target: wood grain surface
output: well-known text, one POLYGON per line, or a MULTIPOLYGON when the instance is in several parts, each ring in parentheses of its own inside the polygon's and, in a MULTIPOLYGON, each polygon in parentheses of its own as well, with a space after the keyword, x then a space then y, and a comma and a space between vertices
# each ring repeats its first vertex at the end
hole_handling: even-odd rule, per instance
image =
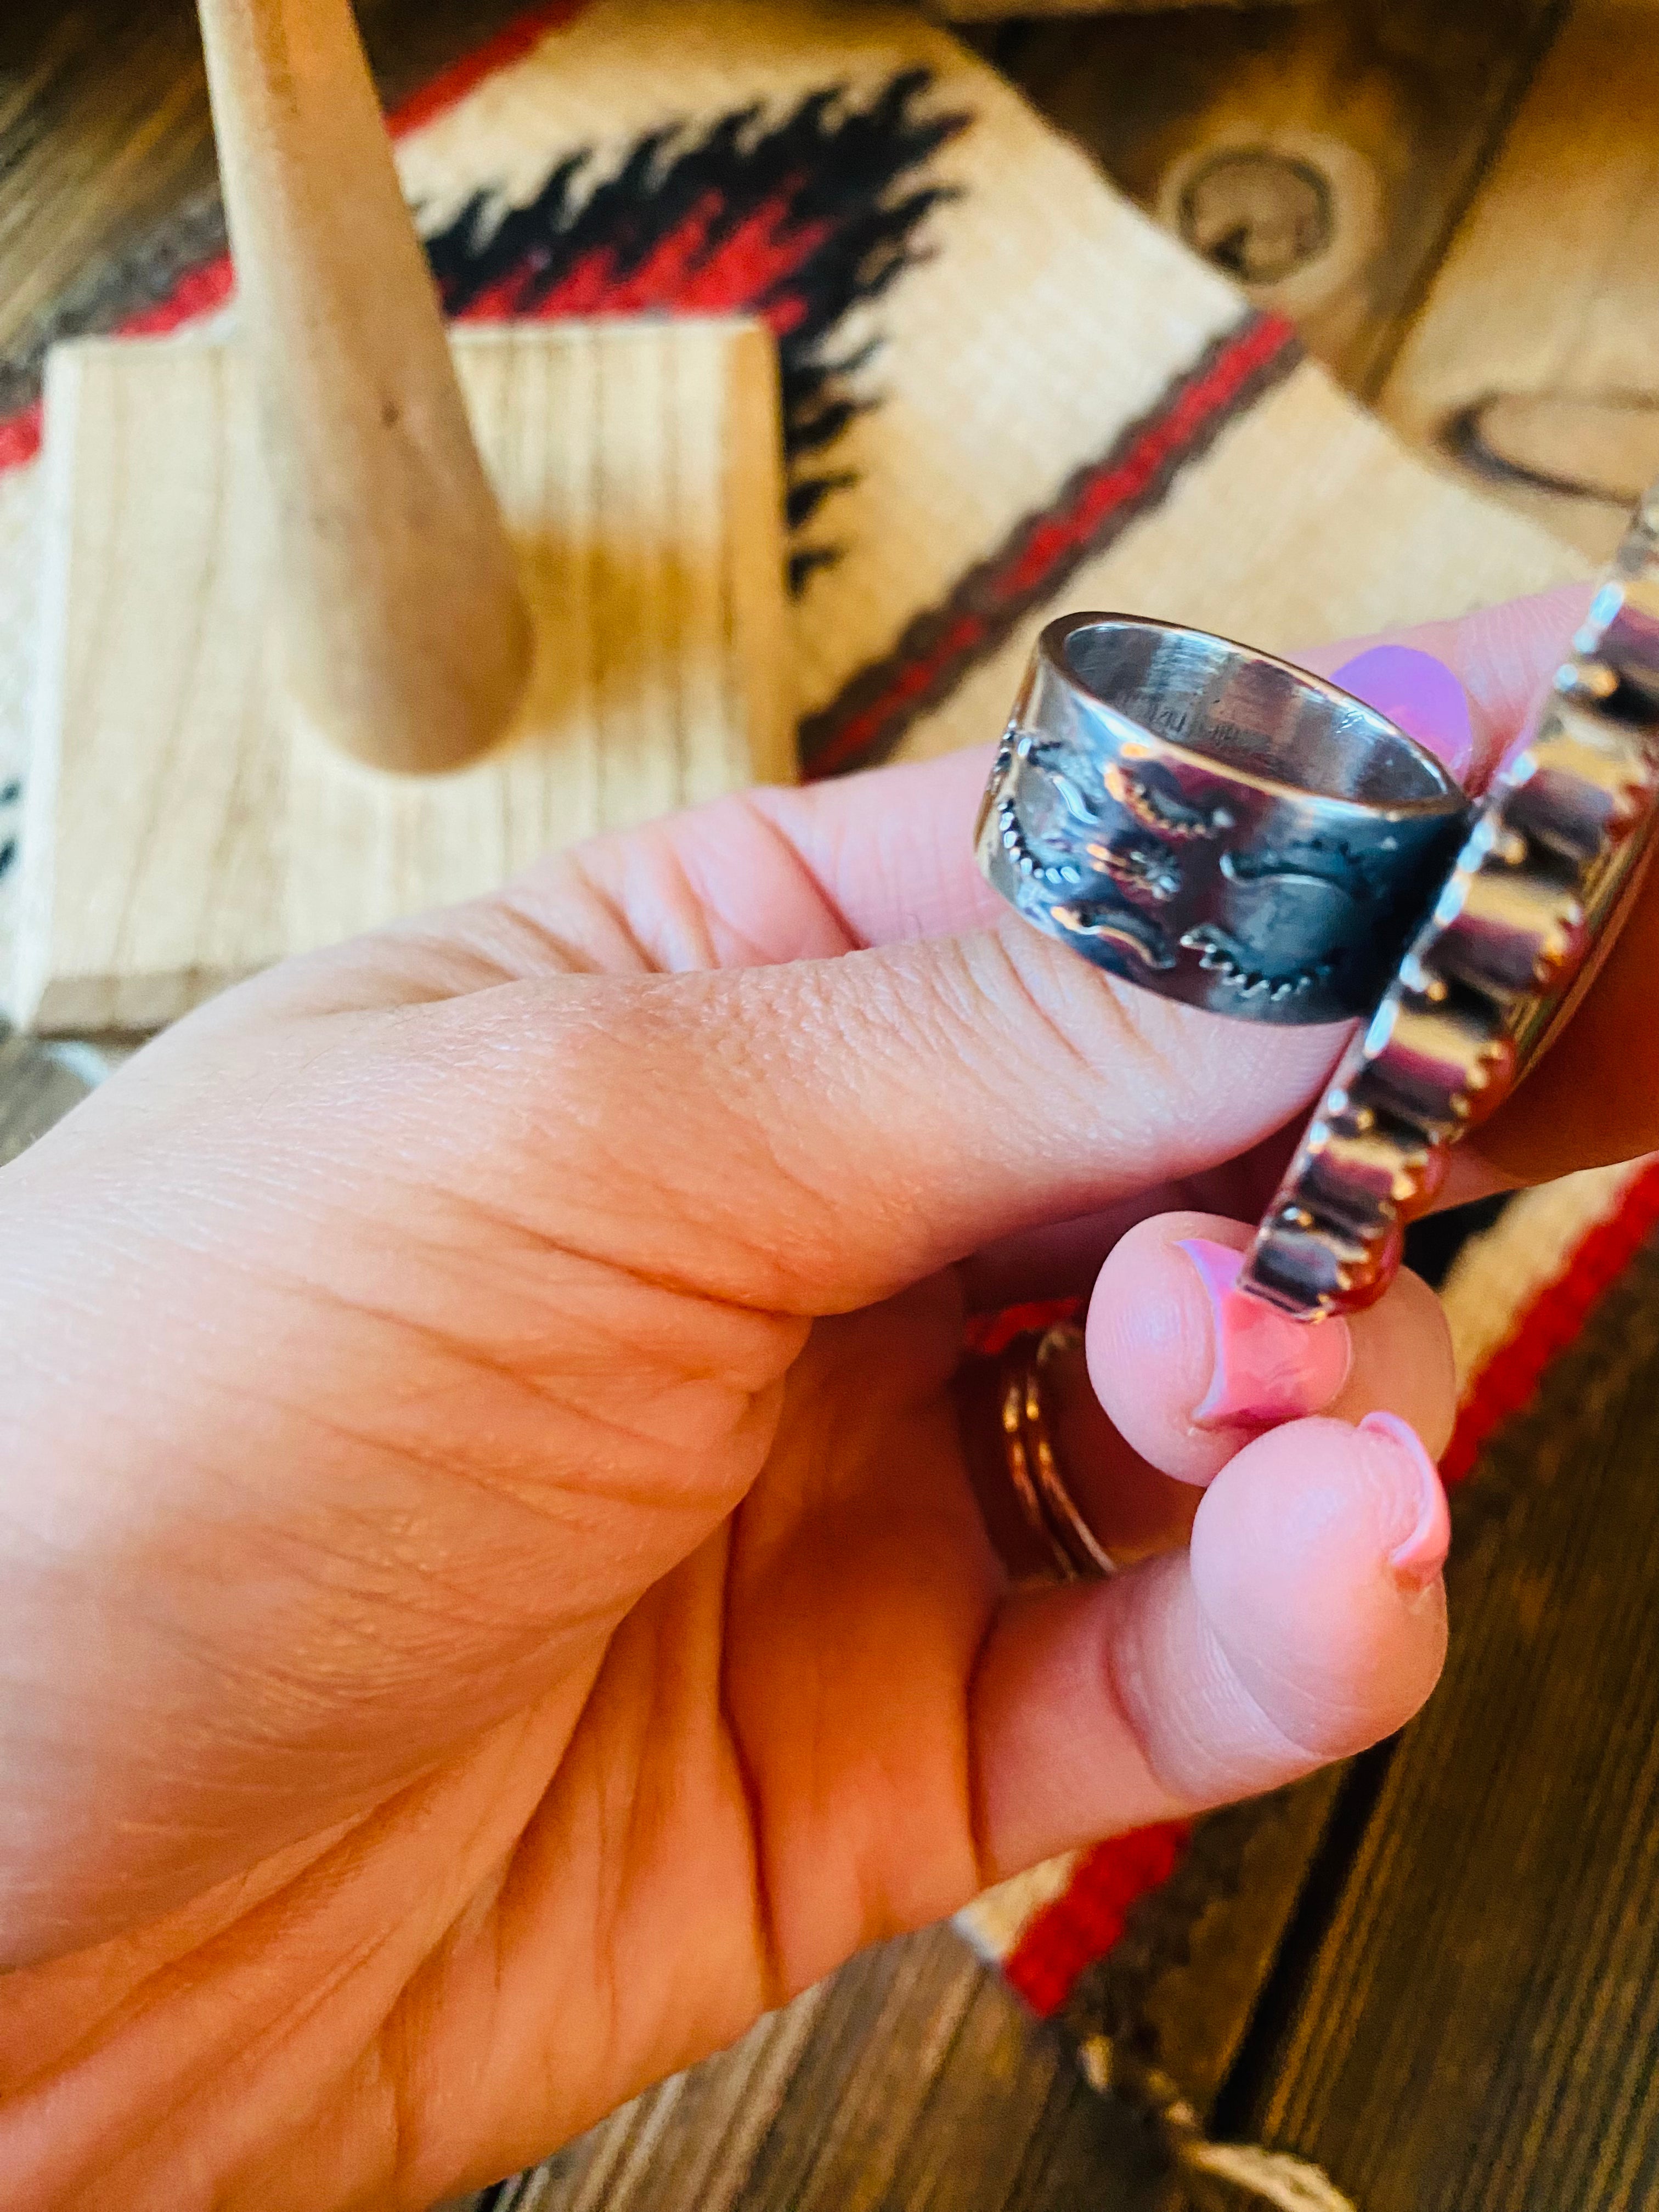
POLYGON ((1627 511, 1659 473, 1659 9, 1653 0, 1579 0, 1523 102, 1498 159, 1438 271, 1381 395, 1382 411, 1413 441, 1438 451, 1494 492, 1593 556, 1606 557, 1618 542, 1627 511))
POLYGON ((202 337, 66 343, 53 355, 47 410, 44 663, 25 806, 15 957, 0 1001, 15 1024, 56 1034, 153 1030, 238 976, 404 915, 487 892, 551 848, 757 782, 794 775, 777 374, 770 337, 753 323, 690 319, 458 331, 454 356, 534 623, 534 672, 509 732, 486 757, 447 776, 392 775, 358 765, 323 744, 270 665, 277 570, 247 361, 240 343, 202 337))
POLYGON ((1659 2093, 1652 2058, 1659 2023, 1659 1680, 1653 1622, 1659 1551, 1659 1256, 1650 1250, 1611 1296, 1528 1413, 1505 1429, 1459 1507, 1449 1588, 1455 1627, 1448 1674, 1425 1712, 1376 1769, 1377 1787, 1301 1962, 1291 1961, 1224 2105, 1225 2124, 1318 2159, 1367 2211, 1629 2212, 1659 2202, 1659 2093))
MULTIPOLYGON (((195 0, 8 0, 0 12, 0 411, 35 389, 46 347, 57 336, 108 327, 114 314, 164 295, 181 268, 225 243, 195 0)), ((358 20, 384 100, 394 103, 523 11, 524 0, 362 0, 358 20)))
POLYGON ((1086 2087, 1058 2038, 1037 2027, 1005 1984, 948 1928, 873 1949, 719 2057, 641 2098, 532 2174, 476 2201, 493 2212, 608 2212, 623 2206, 750 2212, 762 2206, 817 2212, 902 2206, 908 2212, 1158 2212, 1165 2176, 1159 2147, 1139 2115, 1086 2087))
POLYGON ((1004 26, 979 40, 1156 217, 1231 270, 1259 302, 1295 317, 1310 348, 1408 438, 1595 557, 1611 552, 1629 509, 1659 468, 1659 5, 1645 0, 1505 0, 1449 8, 1434 0, 1335 0, 1311 9, 1004 26))
POLYGON ((1375 393, 1544 47, 1560 5, 1554 0, 1327 0, 1305 9, 1205 9, 1181 16, 1117 16, 1078 24, 1018 22, 990 35, 987 50, 1149 212, 1228 270, 1261 304, 1293 316, 1310 349, 1362 396, 1375 393))

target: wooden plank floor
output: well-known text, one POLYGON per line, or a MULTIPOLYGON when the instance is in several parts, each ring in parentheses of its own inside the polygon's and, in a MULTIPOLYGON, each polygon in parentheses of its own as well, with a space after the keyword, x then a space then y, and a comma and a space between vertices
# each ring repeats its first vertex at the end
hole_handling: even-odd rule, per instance
POLYGON ((1377 390, 1547 42, 1559 5, 1547 0, 1322 0, 1306 8, 1226 9, 1181 21, 1168 15, 1122 15, 1084 25, 1060 21, 1015 22, 976 40, 1150 212, 1249 286, 1258 301, 1293 316, 1310 349, 1364 398, 1377 390))
MULTIPOLYGON (((8 0, 0 13, 0 412, 33 392, 46 345, 58 334, 106 326, 113 307, 161 295, 181 265, 223 244, 204 76, 193 0, 8 0)), ((358 15, 386 99, 395 101, 522 11, 523 0, 362 0, 358 15)))
MULTIPOLYGON (((1209 1824, 1186 1871, 1076 1998, 1077 2024, 1133 2023, 1226 2130, 1283 2142, 1326 2162, 1369 2212, 1428 2206, 1511 2212, 1659 2203, 1659 2112, 1648 2079, 1659 1909, 1659 1826, 1651 1747, 1659 1732, 1648 1624, 1659 1575, 1659 1519, 1647 1504, 1659 1441, 1659 1261, 1645 1262, 1534 1415, 1503 1441, 1497 1479, 1464 1515, 1454 1568, 1457 1641, 1446 1689, 1399 1746, 1343 1774, 1209 1824)), ((1575 327, 1601 331, 1597 392, 1620 382, 1635 453, 1659 400, 1650 288, 1651 169, 1602 163, 1578 195, 1607 252, 1574 262, 1576 290, 1564 301, 1516 258, 1503 194, 1537 189, 1568 143, 1595 163, 1596 103, 1659 79, 1659 8, 1535 0, 1321 0, 1309 7, 983 27, 974 37, 1147 209, 1299 321, 1313 349, 1425 447, 1567 528, 1607 453, 1605 410, 1547 416, 1554 488, 1508 476, 1447 435, 1448 419, 1494 379, 1485 285, 1516 329, 1546 325, 1551 372, 1524 389, 1572 392, 1575 327)), ((866 1956, 724 2056, 647 2095, 495 2199, 501 2212, 801 2212, 890 2205, 958 2212, 1151 2212, 1164 2187, 1157 2146, 1136 2115, 1085 2088, 1063 2051, 947 1929, 866 1956)), ((164 289, 177 263, 222 239, 191 0, 12 0, 0 15, 0 409, 33 391, 46 343, 164 289)), ((388 97, 407 90, 517 11, 516 0, 363 0, 364 27, 388 97)), ((81 1095, 84 1067, 0 1039, 0 1159, 21 1147, 81 1095)), ((1628 143, 1630 114, 1608 109, 1607 143, 1628 143)))
POLYGON ((1162 2194, 1163 2168, 1151 2131, 1127 2106, 1101 2099, 1085 2085, 1057 2036, 1035 2027, 1017 1999, 947 1929, 881 1947, 756 2031, 736 2050, 644 2096, 534 2174, 495 2194, 489 2212, 587 2212, 634 2206, 714 2212, 789 2207, 791 2212, 846 2212, 852 2207, 902 2206, 917 2212, 1047 2212, 1087 2204, 1101 2212, 1153 2212, 1162 2194))
POLYGON ((1337 1865, 1223 2100, 1223 2124, 1320 2160, 1367 2211, 1634 2212, 1659 2200, 1659 1729, 1654 1610, 1659 1571, 1659 1253, 1650 1249, 1613 1293, 1528 1414, 1508 1427, 1460 1507, 1449 1588, 1455 1631, 1446 1679, 1422 1717, 1373 1769, 1368 1815, 1337 1865))
POLYGON ((1443 450, 1556 533, 1599 558, 1611 553, 1630 507, 1659 473, 1659 11, 1646 0, 1580 0, 1531 82, 1480 193, 1439 267, 1377 396, 1382 411, 1407 438, 1443 450))

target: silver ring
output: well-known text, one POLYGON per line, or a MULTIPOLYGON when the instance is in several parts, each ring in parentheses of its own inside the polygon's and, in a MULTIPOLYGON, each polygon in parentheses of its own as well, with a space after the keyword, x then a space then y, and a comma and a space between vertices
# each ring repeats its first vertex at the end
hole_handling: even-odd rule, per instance
POLYGON ((1405 1223, 1431 1204, 1446 1175, 1451 1146, 1501 1104, 1561 1024, 1627 913, 1659 817, 1659 486, 1640 509, 1556 679, 1534 732, 1493 779, 1429 913, 1404 952, 1370 1023, 1345 1054, 1247 1256, 1240 1285, 1297 1318, 1312 1320, 1369 1305, 1385 1291, 1398 1265, 1405 1223))
POLYGON ((1334 686, 1273 658, 1200 631, 1121 615, 1078 614, 1052 623, 1042 633, 981 809, 975 842, 981 872, 1025 918, 1122 980, 1216 1012, 1283 1024, 1334 1022, 1370 1011, 1467 830, 1468 802, 1439 762, 1384 717, 1334 686))

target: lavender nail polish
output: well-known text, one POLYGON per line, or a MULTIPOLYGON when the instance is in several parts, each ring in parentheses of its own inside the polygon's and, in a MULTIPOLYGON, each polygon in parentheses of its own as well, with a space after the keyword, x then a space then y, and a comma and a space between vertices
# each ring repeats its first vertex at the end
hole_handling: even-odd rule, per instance
POLYGON ((1434 656, 1419 649, 1384 644, 1359 653, 1334 672, 1332 680, 1394 722, 1437 757, 1455 778, 1463 781, 1473 762, 1475 745, 1468 696, 1455 675, 1434 656))

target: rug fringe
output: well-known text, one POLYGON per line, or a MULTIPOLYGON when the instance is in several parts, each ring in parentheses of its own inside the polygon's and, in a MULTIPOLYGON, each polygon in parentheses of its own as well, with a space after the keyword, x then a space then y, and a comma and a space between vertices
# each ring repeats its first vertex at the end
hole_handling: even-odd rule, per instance
POLYGON ((1278 2212, 1358 2212, 1352 2201, 1335 2186, 1321 2167, 1292 2154, 1255 2145, 1216 2143, 1207 2139, 1196 2111, 1171 2079, 1157 2068, 1129 2057, 1104 2035, 1095 2035, 1079 2045, 1079 2057, 1085 2077, 1098 2093, 1115 2092, 1146 2112, 1158 2125, 1185 2193, 1202 2211, 1221 2201, 1212 2184, 1223 2184, 1233 2204, 1242 2199, 1278 2212))

